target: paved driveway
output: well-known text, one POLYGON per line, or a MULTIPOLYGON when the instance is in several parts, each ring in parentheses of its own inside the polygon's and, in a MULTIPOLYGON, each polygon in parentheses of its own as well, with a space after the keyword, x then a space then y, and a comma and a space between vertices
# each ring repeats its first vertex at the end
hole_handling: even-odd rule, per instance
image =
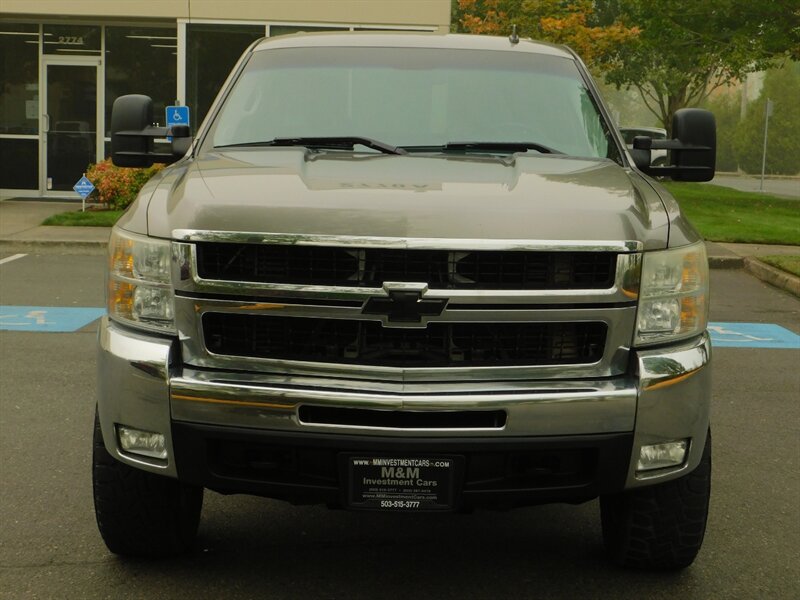
MULTIPOLYGON (((796 199, 800 199, 800 177, 795 178, 787 178, 773 179, 765 178, 764 183, 764 192, 796 199)), ((717 185, 728 187, 743 191, 760 191, 760 177, 725 175, 717 174, 711 183, 717 185)))
MULTIPOLYGON (((603 558, 597 501, 578 506, 552 505, 501 512, 479 511, 471 515, 356 513, 290 505, 254 497, 207 494, 196 550, 187 556, 160 561, 125 560, 109 554, 99 537, 92 506, 90 462, 95 386, 96 322, 70 333, 0 332, 0 600, 34 598, 191 598, 347 599, 404 598, 445 600, 550 598, 677 599, 800 599, 800 485, 798 424, 800 420, 798 350, 719 346, 714 349, 713 394, 714 462, 710 519, 705 543, 695 565, 680 573, 640 573, 617 569, 603 558)), ((102 307, 104 256, 27 255, 0 264, 0 304, 33 308, 32 316, 50 306, 79 310, 102 307)), ((711 316, 714 321, 772 323, 800 333, 800 300, 769 287, 742 271, 713 270, 711 316)))

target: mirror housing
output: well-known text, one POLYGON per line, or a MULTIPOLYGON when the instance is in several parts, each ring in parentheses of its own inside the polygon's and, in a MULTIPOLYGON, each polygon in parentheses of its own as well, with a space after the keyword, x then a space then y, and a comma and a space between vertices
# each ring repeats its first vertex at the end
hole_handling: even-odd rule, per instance
POLYGON ((113 164, 120 167, 148 167, 155 163, 171 164, 183 157, 190 147, 192 138, 190 128, 185 125, 178 125, 171 128, 152 126, 153 121, 152 98, 144 95, 132 94, 118 97, 113 104, 111 120, 111 155, 113 164), (172 136, 172 151, 168 153, 155 152, 153 148, 155 139, 172 136))
POLYGON ((654 140, 646 136, 635 136, 631 153, 634 163, 638 169, 651 176, 667 176, 676 181, 685 181, 702 182, 712 180, 715 172, 716 150, 716 128, 714 116, 711 112, 700 109, 687 108, 678 110, 673 116, 672 127, 673 140, 654 140), (650 166, 650 153, 652 149, 669 149, 669 166, 650 166))
POLYGON ((645 145, 645 142, 639 140, 647 140, 652 141, 651 138, 644 136, 634 136, 633 148, 630 148, 630 153, 636 166, 640 170, 648 169, 651 165, 652 159, 651 154, 651 150, 639 146, 645 145))

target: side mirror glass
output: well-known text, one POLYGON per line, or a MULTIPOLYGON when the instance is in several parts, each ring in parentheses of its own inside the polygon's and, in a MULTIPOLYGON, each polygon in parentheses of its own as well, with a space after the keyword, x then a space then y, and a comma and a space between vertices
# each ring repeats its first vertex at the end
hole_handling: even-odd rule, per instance
POLYGON ((675 181, 710 181, 714 177, 716 157, 716 128, 714 116, 711 112, 699 109, 680 109, 674 114, 672 124, 672 135, 680 141, 685 146, 695 147, 697 149, 684 149, 678 148, 671 150, 672 162, 679 170, 672 176, 675 181))
POLYGON ((119 97, 115 100, 112 108, 111 127, 111 152, 113 165, 124 167, 150 167, 154 161, 147 156, 153 151, 153 138, 145 136, 120 135, 120 132, 140 132, 152 124, 153 120, 152 101, 150 96, 132 94, 119 97))

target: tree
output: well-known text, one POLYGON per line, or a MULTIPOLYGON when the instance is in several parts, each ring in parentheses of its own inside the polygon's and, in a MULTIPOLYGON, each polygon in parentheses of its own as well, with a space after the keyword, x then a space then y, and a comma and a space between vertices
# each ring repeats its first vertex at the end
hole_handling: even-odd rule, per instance
POLYGON ((766 172, 772 174, 795 174, 800 172, 800 101, 800 63, 788 63, 781 68, 773 69, 767 72, 762 90, 758 99, 748 107, 748 113, 737 129, 733 145, 735 155, 740 167, 748 173, 761 173, 766 100, 769 98, 773 103, 773 113, 769 120, 768 140, 766 162, 766 172))
POLYGON ((608 81, 622 87, 632 86, 638 90, 645 104, 659 119, 665 128, 670 130, 672 117, 677 109, 700 104, 716 88, 742 78, 746 73, 763 69, 779 55, 800 56, 800 7, 795 0, 774 0, 759 2, 748 0, 673 0, 655 3, 648 0, 598 0, 601 16, 636 25, 642 30, 634 42, 620 48, 617 63, 605 73, 608 81))
POLYGON ((512 23, 517 24, 520 35, 569 45, 577 51, 596 75, 600 75, 619 88, 635 87, 648 108, 669 132, 674 112, 681 108, 701 104, 714 89, 742 78, 746 73, 766 68, 778 57, 787 56, 800 60, 800 4, 795 0, 671 0, 662 3, 649 0, 455 0, 453 18, 458 30, 472 33, 509 34, 512 23))
POLYGON ((734 151, 734 145, 740 120, 741 108, 741 90, 734 93, 724 93, 710 97, 702 106, 714 114, 716 121, 717 144, 716 153, 716 171, 721 172, 733 172, 737 171, 738 163, 734 151))
POLYGON ((559 0, 457 0, 454 5, 453 20, 458 31, 470 33, 496 35, 511 34, 512 24, 517 26, 518 35, 571 46, 592 69, 599 72, 613 65, 619 49, 638 35, 638 28, 625 26, 620 20, 612 19, 601 25, 595 17, 594 2, 590 0, 573 0, 566 2, 559 0))

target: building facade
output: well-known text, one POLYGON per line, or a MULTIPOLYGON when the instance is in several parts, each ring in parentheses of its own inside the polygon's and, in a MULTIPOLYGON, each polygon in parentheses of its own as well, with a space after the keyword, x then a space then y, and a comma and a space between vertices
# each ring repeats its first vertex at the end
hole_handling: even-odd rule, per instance
POLYGON ((77 197, 72 187, 89 165, 109 155, 111 106, 118 95, 142 93, 153 97, 156 121, 169 105, 189 106, 193 130, 201 122, 232 66, 249 44, 259 38, 300 32, 377 30, 448 31, 451 0, 3 0, 0 4, 0 192, 3 197, 77 197))

